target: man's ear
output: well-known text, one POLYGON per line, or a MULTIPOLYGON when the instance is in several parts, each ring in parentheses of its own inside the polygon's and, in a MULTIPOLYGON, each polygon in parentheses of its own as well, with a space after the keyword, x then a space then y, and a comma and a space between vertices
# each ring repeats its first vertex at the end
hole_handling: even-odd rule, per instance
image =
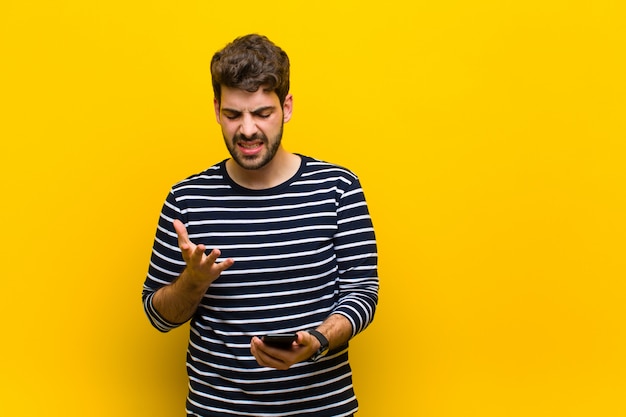
POLYGON ((290 94, 288 94, 285 99, 283 106, 283 119, 284 123, 288 122, 291 118, 293 109, 293 96, 290 94))
POLYGON ((220 121, 220 104, 217 99, 218 98, 214 98, 214 107, 216 119, 219 125, 220 121))

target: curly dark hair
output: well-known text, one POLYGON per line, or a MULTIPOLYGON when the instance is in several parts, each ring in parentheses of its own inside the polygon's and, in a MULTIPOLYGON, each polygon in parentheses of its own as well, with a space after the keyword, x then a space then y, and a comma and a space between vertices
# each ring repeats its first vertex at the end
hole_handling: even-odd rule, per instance
POLYGON ((211 63, 211 71, 214 94, 217 101, 221 104, 221 86, 240 89, 255 93, 261 86, 268 91, 275 91, 282 106, 290 87, 289 74, 290 63, 286 53, 266 37, 258 34, 250 34, 245 36, 239 37, 214 54, 211 63))

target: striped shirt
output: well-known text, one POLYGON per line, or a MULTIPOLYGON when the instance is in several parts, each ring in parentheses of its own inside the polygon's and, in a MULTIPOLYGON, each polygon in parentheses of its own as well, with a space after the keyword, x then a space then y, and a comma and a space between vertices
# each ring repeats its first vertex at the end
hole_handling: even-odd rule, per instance
POLYGON ((171 190, 162 208, 142 297, 146 313, 153 326, 165 333, 181 324, 167 322, 153 307, 152 298, 156 290, 176 279, 185 267, 172 223, 174 219, 179 219, 186 225, 191 242, 222 250, 220 260, 232 257, 236 262, 212 283, 191 320, 187 360, 189 383, 187 414, 193 416, 317 416, 349 416, 357 410, 357 401, 353 390, 347 344, 333 351, 317 362, 301 362, 286 370, 277 370, 260 366, 250 352, 250 338, 269 333, 284 333, 315 328, 331 314, 341 314, 352 323, 352 337, 363 330, 373 319, 378 297, 377 252, 374 231, 361 185, 357 177, 347 169, 301 155, 301 167, 292 178, 279 186, 262 190, 250 190, 237 185, 227 174, 224 161, 175 185, 171 190))

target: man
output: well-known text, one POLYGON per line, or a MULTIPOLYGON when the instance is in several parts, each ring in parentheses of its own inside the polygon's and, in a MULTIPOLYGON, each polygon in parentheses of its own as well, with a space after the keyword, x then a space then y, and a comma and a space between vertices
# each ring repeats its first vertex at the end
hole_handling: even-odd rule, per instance
POLYGON ((238 38, 214 55, 211 65, 215 114, 231 157, 175 185, 167 196, 158 225, 150 264, 142 295, 146 313, 156 329, 166 332, 191 319, 187 366, 189 381, 187 416, 351 416, 357 409, 348 359, 348 341, 372 322, 378 298, 377 255, 373 226, 358 178, 347 169, 285 150, 281 143, 283 124, 291 119, 294 100, 289 92, 289 61, 286 53, 263 36, 251 35, 238 38), (296 338, 286 348, 270 344, 264 335, 294 333, 296 338))

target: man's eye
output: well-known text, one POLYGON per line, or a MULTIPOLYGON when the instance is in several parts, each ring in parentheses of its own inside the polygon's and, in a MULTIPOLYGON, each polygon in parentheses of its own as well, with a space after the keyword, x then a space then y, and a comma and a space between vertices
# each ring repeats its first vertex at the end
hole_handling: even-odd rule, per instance
POLYGON ((259 117, 265 119, 269 118, 271 115, 271 113, 261 113, 256 115, 259 117))
POLYGON ((240 116, 237 114, 224 114, 225 117, 230 120, 234 120, 238 118, 240 116))

